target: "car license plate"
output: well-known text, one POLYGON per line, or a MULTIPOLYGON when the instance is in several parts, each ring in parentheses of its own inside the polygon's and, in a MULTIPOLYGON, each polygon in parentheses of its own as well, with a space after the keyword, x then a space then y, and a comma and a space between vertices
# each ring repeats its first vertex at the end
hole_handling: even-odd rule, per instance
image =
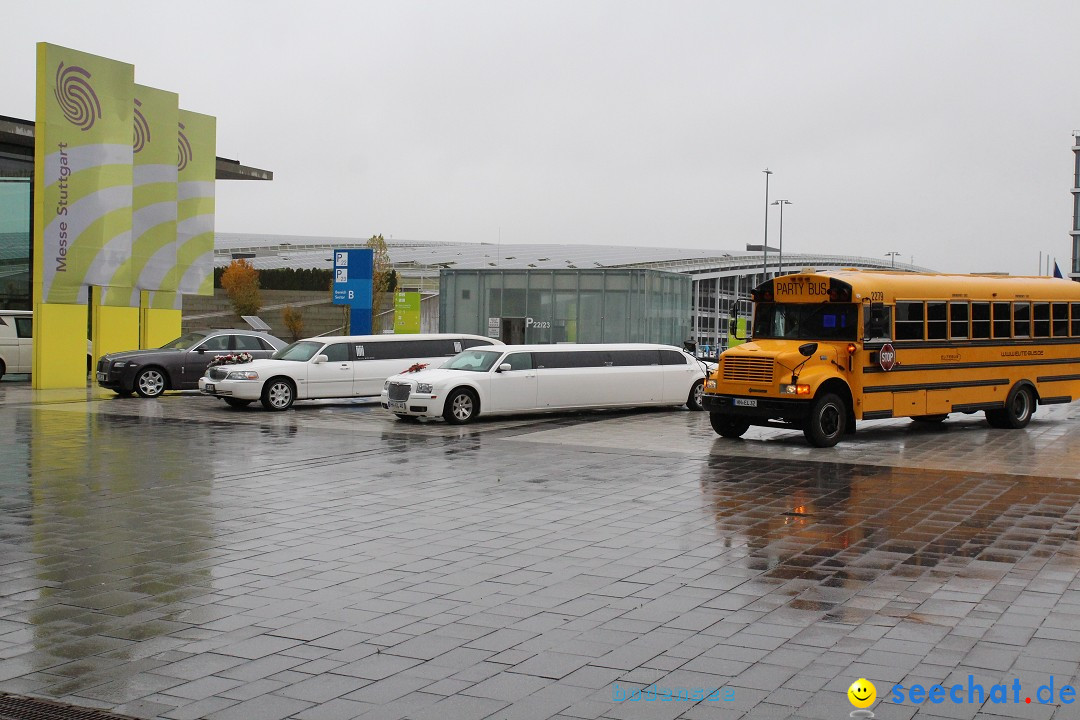
POLYGON ((732 401, 735 406, 750 407, 757 407, 757 399, 749 398, 736 398, 732 401))
POLYGON ((97 381, 105 381, 107 378, 106 374, 102 372, 98 372, 97 371, 96 376, 97 381))
POLYGON ((208 393, 212 393, 215 392, 215 384, 211 383, 206 383, 204 386, 204 391, 208 393))
POLYGON ((403 401, 389 401, 389 407, 391 410, 395 410, 406 411, 406 403, 403 401))

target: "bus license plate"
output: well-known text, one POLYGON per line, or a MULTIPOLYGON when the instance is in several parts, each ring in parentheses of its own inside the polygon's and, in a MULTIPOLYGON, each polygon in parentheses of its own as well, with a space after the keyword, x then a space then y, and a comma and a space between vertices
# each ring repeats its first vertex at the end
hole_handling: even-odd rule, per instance
POLYGON ((204 386, 204 391, 207 393, 211 393, 215 392, 215 384, 210 383, 206 383, 204 386))
POLYGON ((405 401, 389 401, 389 407, 391 410, 395 410, 406 411, 406 405, 405 401))
POLYGON ((750 407, 757 407, 757 399, 749 398, 751 399, 743 398, 736 398, 732 401, 735 406, 750 407))

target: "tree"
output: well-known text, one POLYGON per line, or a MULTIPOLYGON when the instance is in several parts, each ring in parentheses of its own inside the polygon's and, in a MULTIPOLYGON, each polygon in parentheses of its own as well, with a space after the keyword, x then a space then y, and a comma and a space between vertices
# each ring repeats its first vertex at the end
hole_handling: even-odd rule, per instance
POLYGON ((283 321, 294 342, 299 340, 303 336, 305 326, 303 317, 303 313, 301 309, 287 304, 283 309, 282 313, 283 317, 283 321))
POLYGON ((396 284, 396 273, 392 268, 388 249, 382 234, 373 236, 365 246, 373 250, 372 285, 372 324, 373 330, 377 327, 379 322, 378 317, 382 309, 384 293, 392 292, 396 284))
POLYGON ((256 315, 262 307, 259 282, 259 272, 249 263, 245 259, 241 258, 232 261, 222 274, 221 279, 221 284, 232 304, 237 315, 256 315))

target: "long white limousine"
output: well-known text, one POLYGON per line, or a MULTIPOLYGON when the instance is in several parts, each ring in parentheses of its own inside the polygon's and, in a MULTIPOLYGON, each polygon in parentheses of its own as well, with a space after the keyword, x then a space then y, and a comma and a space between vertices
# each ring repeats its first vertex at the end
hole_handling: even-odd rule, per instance
POLYGON ((317 337, 297 341, 276 352, 268 359, 211 367, 199 381, 200 392, 224 399, 231 407, 243 407, 257 400, 268 410, 281 411, 290 408, 295 400, 378 396, 387 377, 420 365, 439 365, 466 349, 479 346, 502 346, 501 341, 476 335, 454 334, 430 334, 396 335, 380 335, 317 337))
POLYGON ((388 378, 381 396, 382 404, 401 420, 440 417, 453 424, 469 423, 482 414, 669 405, 686 405, 693 410, 700 410, 706 367, 689 354, 673 346, 650 344, 570 344, 566 345, 509 345, 489 348, 475 347, 458 354, 440 367, 399 374, 388 378))

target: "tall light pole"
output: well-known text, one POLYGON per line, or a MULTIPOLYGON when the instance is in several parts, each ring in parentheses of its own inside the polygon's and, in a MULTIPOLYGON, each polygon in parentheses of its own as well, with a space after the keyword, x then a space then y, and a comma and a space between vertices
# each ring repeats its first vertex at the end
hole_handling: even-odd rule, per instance
POLYGON ((885 253, 885 257, 892 257, 892 267, 895 268, 896 257, 901 254, 897 251, 892 251, 885 253))
POLYGON ((782 251, 783 223, 783 211, 784 205, 788 205, 792 204, 789 200, 783 199, 770 203, 773 205, 778 205, 780 210, 779 241, 778 245, 779 249, 778 264, 778 276, 783 274, 782 262, 783 264, 782 251))
POLYGON ((769 179, 772 172, 767 168, 762 171, 766 175, 765 198, 765 218, 764 229, 763 256, 763 275, 762 282, 767 281, 767 261, 768 239, 768 221, 769 199, 769 179))

